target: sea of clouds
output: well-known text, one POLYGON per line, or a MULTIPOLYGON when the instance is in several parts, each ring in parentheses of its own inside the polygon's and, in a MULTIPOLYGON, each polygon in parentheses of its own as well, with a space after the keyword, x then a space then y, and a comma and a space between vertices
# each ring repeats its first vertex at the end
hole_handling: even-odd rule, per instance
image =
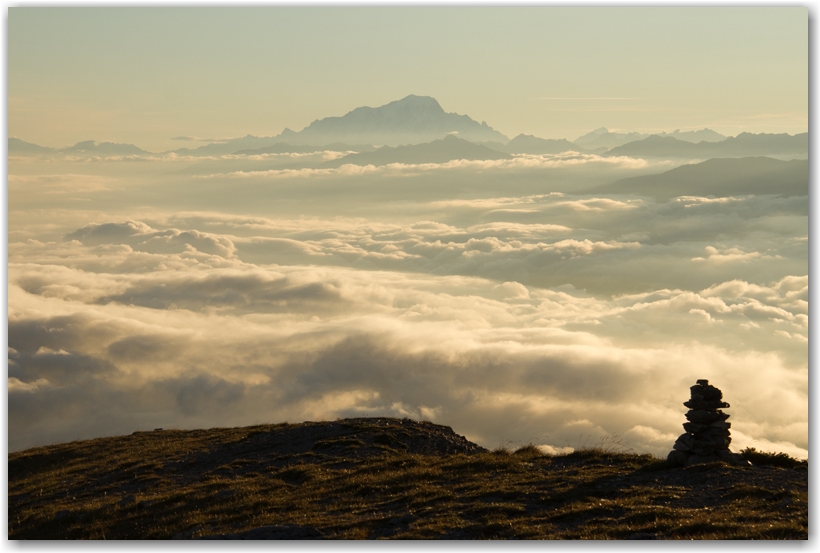
POLYGON ((735 451, 747 446, 808 457, 808 198, 747 196, 723 198, 679 197, 662 203, 645 197, 585 194, 583 190, 627 176, 665 171, 669 166, 619 158, 605 162, 596 156, 532 156, 516 160, 370 168, 267 167, 269 160, 200 160, 158 158, 140 163, 117 159, 109 163, 9 161, 8 411, 9 449, 164 427, 193 428, 384 415, 432 420, 490 448, 534 443, 551 452, 617 441, 619 448, 665 456, 682 429, 690 385, 705 377, 725 392, 735 451))

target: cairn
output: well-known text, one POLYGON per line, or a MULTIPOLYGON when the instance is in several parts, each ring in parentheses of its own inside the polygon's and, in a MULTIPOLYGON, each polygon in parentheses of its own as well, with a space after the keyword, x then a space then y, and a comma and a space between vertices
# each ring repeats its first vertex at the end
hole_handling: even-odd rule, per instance
POLYGON ((682 425, 687 431, 678 438, 667 458, 669 463, 683 466, 720 461, 732 464, 749 464, 741 455, 732 453, 729 449, 731 423, 727 422, 729 415, 719 409, 730 407, 728 403, 722 401, 722 391, 709 384, 708 380, 700 379, 691 389, 691 399, 683 404, 691 409, 686 413, 687 422, 682 425))

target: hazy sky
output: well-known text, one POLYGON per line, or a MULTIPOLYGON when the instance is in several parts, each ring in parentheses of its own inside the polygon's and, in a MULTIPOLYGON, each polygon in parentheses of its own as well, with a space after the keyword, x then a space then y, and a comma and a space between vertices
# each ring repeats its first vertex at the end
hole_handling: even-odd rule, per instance
POLYGON ((543 8, 358 7, 354 8, 277 7, 236 9, 202 8, 10 8, 8 26, 8 135, 43 145, 60 147, 89 139, 128 142, 156 151, 184 145, 169 138, 184 135, 206 138, 245 135, 275 135, 285 127, 299 130, 317 118, 343 114, 361 105, 378 106, 411 94, 435 96, 446 111, 467 114, 512 137, 519 133, 572 140, 594 128, 653 131, 709 127, 728 136, 743 132, 806 132, 808 125, 808 10, 804 8, 543 8))

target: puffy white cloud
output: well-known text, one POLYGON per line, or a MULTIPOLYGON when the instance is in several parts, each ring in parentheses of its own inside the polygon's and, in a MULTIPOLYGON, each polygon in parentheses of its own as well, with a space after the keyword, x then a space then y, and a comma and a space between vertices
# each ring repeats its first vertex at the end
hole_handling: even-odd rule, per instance
MULTIPOLYGON (((126 432, 142 419, 144 424, 194 426, 369 414, 417 415, 446 423, 493 448, 505 440, 527 443, 547 432, 549 438, 538 441, 556 448, 579 447, 578 436, 621 436, 625 448, 662 454, 669 446, 662 438, 677 431, 685 410, 677 408, 695 378, 755 373, 755 380, 773 382, 795 372, 786 389, 801 389, 799 361, 791 365, 775 355, 743 352, 743 343, 715 338, 715 331, 690 322, 680 334, 680 316, 698 310, 718 320, 758 315, 743 305, 774 309, 771 313, 786 321, 790 312, 780 306, 801 286, 801 278, 787 278, 767 287, 734 282, 719 285, 702 292, 664 291, 607 299, 576 292, 531 288, 514 281, 499 283, 479 278, 364 271, 337 267, 235 265, 228 267, 194 265, 140 273, 94 273, 78 268, 11 263, 9 316, 11 436, 14 448, 55 438, 50 422, 57 417, 79 437, 126 432), (101 408, 114 413, 105 423, 84 424, 101 408), (97 393, 128 400, 92 401, 97 393), (132 414, 148 412, 153 416, 141 419, 132 414)), ((755 434, 769 440, 783 441, 776 424, 755 434)), ((760 423, 770 414, 749 408, 742 415, 760 423)), ((114 235, 152 232, 137 223, 114 235)), ((799 396, 790 416, 802 418, 799 396)), ((762 331, 776 324, 757 318, 762 331)), ((743 389, 735 382, 725 391, 743 389)))
POLYGON ((707 257, 696 257, 691 260, 696 261, 706 261, 718 263, 739 262, 746 262, 751 260, 760 258, 767 259, 777 258, 780 256, 770 256, 764 255, 759 252, 745 252, 739 248, 725 248, 721 251, 712 246, 707 246, 705 249, 707 257))
MULTIPOLYGON (((238 170, 200 175, 200 178, 219 178, 246 179, 250 178, 279 179, 375 175, 390 177, 399 177, 434 172, 503 172, 549 169, 575 169, 581 167, 588 167, 611 170, 616 169, 633 170, 654 167, 672 168, 668 162, 657 162, 653 164, 644 159, 621 156, 605 157, 592 154, 581 154, 573 152, 566 152, 561 154, 545 154, 541 155, 517 154, 510 159, 490 160, 473 160, 459 159, 441 163, 424 163, 416 164, 392 163, 379 166, 346 164, 336 168, 311 167, 246 170, 238 170)), ((254 160, 257 156, 223 156, 222 159, 231 159, 254 160)), ((337 159, 339 155, 325 155, 325 159, 337 159)))
POLYGON ((176 229, 170 229, 162 231, 156 231, 144 223, 137 221, 127 221, 122 223, 93 223, 66 235, 65 240, 76 240, 86 245, 121 244, 127 244, 136 250, 157 253, 191 251, 199 251, 208 254, 231 258, 236 248, 230 239, 193 230, 183 231, 176 229))
MULTIPOLYGON (((808 276, 806 200, 768 197, 679 198, 669 202, 557 192, 535 178, 515 182, 513 165, 541 177, 546 162, 590 166, 611 162, 583 156, 547 157, 512 159, 509 167, 454 163, 445 167, 347 168, 361 180, 307 178, 299 185, 255 179, 199 179, 169 186, 100 179, 105 188, 86 190, 92 200, 87 210, 10 204, 9 273, 9 445, 12 450, 32 445, 158 427, 205 427, 379 414, 427 419, 446 424, 486 446, 533 443, 550 452, 595 445, 602 439, 619 440, 617 447, 664 456, 681 430, 690 384, 705 377, 725 391, 737 447, 781 448, 800 457, 808 454, 808 276), (143 194, 169 202, 161 208, 111 207, 123 198, 138 206, 143 194), (225 185, 237 203, 219 204, 227 195, 188 205, 225 185), (404 176, 428 172, 429 182, 404 176)), ((270 160, 217 160, 226 163, 270 160)))

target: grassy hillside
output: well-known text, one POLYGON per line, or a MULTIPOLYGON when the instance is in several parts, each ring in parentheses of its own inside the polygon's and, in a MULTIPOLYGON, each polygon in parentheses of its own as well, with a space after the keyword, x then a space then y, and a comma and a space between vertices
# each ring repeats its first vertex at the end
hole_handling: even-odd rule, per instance
POLYGON ((195 431, 160 430, 31 449, 9 454, 9 538, 14 539, 391 539, 807 539, 808 522, 807 464, 784 456, 745 451, 753 467, 735 467, 718 463, 674 469, 658 458, 593 449, 549 457, 530 445, 514 451, 487 451, 440 425, 403 419, 372 418, 320 423, 285 424, 195 431))

